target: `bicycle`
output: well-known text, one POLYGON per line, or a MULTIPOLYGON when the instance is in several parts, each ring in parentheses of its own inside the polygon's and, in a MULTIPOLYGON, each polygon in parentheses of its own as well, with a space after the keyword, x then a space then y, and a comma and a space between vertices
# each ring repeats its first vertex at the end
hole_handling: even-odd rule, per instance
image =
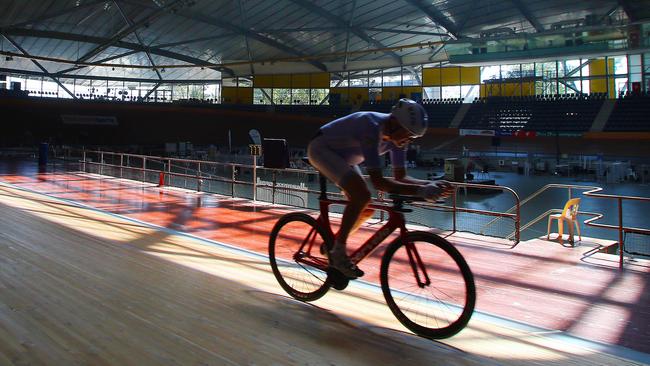
MULTIPOLYGON (((392 205, 374 202, 370 204, 369 208, 388 212, 388 220, 351 254, 350 259, 355 265, 367 257, 390 235, 399 229, 398 236, 387 248, 381 258, 380 281, 383 294, 389 308, 402 324, 417 335, 431 339, 447 338, 457 333, 465 327, 473 313, 476 300, 476 291, 472 272, 459 251, 445 239, 433 233, 407 230, 404 213, 413 211, 404 207, 404 204, 423 200, 412 196, 391 195, 392 205)), ((328 198, 326 192, 326 178, 319 174, 320 186, 319 206, 320 214, 316 219, 304 213, 290 213, 283 216, 274 225, 269 242, 269 258, 274 275, 283 289, 295 299, 306 302, 318 300, 332 287, 339 290, 345 289, 349 280, 335 270, 329 270, 326 254, 333 244, 335 237, 330 225, 329 206, 336 204, 344 205, 347 201, 328 198)))

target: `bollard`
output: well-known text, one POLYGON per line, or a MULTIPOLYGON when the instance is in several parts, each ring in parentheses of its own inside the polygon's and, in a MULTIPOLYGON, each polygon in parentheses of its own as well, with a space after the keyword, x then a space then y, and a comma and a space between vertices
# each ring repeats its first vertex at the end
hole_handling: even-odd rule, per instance
POLYGON ((162 172, 160 172, 159 177, 159 182, 158 187, 163 187, 164 185, 164 173, 162 172))

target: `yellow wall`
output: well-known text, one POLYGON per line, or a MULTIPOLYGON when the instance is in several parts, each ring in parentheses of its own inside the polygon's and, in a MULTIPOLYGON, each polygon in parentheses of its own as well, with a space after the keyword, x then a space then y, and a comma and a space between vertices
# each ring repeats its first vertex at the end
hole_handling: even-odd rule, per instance
POLYGON ((311 88, 316 89, 316 88, 325 89, 330 87, 330 74, 328 73, 314 73, 310 74, 310 84, 311 88))
POLYGON ((480 67, 461 67, 461 85, 476 85, 480 84, 480 67))
POLYGON ((273 87, 276 88, 291 88, 291 75, 289 74, 284 74, 282 75, 273 75, 273 87))
POLYGON ((330 73, 314 73, 312 74, 294 74, 272 75, 256 75, 253 79, 253 87, 258 88, 329 88, 330 84, 330 73))
POLYGON ((596 59, 590 61, 589 68, 590 76, 602 76, 602 78, 592 79, 590 81, 590 92, 597 93, 608 93, 607 80, 609 83, 610 98, 615 98, 615 81, 613 76, 614 72, 614 59, 608 59, 607 66, 607 72, 606 72, 604 59, 596 59), (607 75, 611 75, 606 80, 605 76, 607 75))
POLYGON ((235 87, 223 87, 222 90, 222 102, 225 104, 234 104, 236 99, 237 99, 237 88, 235 87))
POLYGON ((526 96, 535 95, 535 83, 532 81, 528 82, 518 83, 500 83, 480 84, 480 97, 499 96, 526 96))
POLYGON ((222 99, 224 104, 253 104, 253 88, 247 87, 223 87, 222 92, 222 99))
POLYGON ((437 67, 433 68, 424 68, 423 71, 422 80, 424 86, 445 86, 468 85, 476 85, 480 83, 480 67, 444 67, 442 68, 437 67))
POLYGON ((345 105, 350 103, 349 100, 349 94, 348 89, 349 88, 346 87, 342 88, 331 88, 330 91, 330 95, 340 95, 340 104, 345 105))
POLYGON ((349 88, 349 97, 350 103, 356 105, 360 105, 368 101, 369 97, 368 94, 368 88, 362 87, 364 88, 349 88))
POLYGON ((271 75, 255 75, 253 81, 253 86, 256 88, 272 88, 273 86, 273 76, 271 75))
POLYGON ((237 91, 237 104, 253 104, 253 88, 251 87, 239 87, 237 91))
POLYGON ((292 74, 291 77, 291 88, 297 89, 299 88, 306 89, 310 88, 310 78, 309 74, 292 74))
POLYGON ((403 94, 402 87, 385 87, 383 88, 382 89, 382 100, 385 101, 389 101, 398 100, 401 94, 403 94))

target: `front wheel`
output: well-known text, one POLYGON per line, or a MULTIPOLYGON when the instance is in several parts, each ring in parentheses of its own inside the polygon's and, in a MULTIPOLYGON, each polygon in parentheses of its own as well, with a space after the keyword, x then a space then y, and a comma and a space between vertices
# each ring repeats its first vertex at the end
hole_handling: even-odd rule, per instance
POLYGON ((434 339, 447 338, 457 333, 465 327, 473 313, 476 300, 475 284, 471 270, 459 251, 445 239, 429 232, 410 232, 404 236, 403 240, 399 238, 389 245, 382 259, 380 277, 383 294, 391 311, 406 328, 423 337, 434 339))
POLYGON ((333 241, 330 234, 324 230, 314 218, 304 213, 291 213, 281 217, 275 225, 270 235, 269 248, 269 259, 274 274, 281 287, 291 296, 301 301, 313 301, 322 297, 332 286, 327 274, 328 262, 326 255, 321 254, 321 246, 326 243, 330 246, 333 241))

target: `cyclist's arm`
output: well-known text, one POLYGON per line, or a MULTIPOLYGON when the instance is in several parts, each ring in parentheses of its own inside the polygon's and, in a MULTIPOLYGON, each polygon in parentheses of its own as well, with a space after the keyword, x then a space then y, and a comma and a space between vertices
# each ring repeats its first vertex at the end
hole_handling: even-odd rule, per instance
POLYGON ((404 183, 420 185, 425 185, 431 183, 431 181, 418 179, 411 177, 406 174, 406 168, 404 167, 394 167, 393 170, 393 177, 398 181, 404 183))
POLYGON ((367 171, 371 181, 374 187, 378 190, 390 193, 394 193, 406 195, 417 195, 420 184, 413 184, 389 178, 383 176, 381 169, 373 168, 368 168, 367 171))

